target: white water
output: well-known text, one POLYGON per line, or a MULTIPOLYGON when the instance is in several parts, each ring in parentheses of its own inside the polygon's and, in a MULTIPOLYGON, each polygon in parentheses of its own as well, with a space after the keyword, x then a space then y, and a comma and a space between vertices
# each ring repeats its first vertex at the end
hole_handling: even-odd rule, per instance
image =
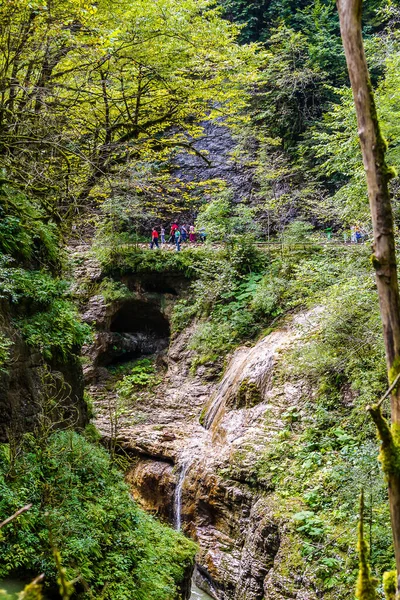
POLYGON ((229 401, 235 397, 239 390, 241 383, 246 379, 257 383, 262 393, 267 385, 269 375, 274 362, 275 354, 277 349, 284 341, 287 337, 287 332, 283 330, 274 332, 259 342, 252 348, 239 348, 232 357, 225 373, 216 391, 211 399, 204 422, 204 428, 210 429, 219 422, 224 413, 226 405, 229 401))
POLYGON ((182 492, 185 479, 189 466, 189 462, 184 462, 181 467, 177 484, 175 489, 174 498, 174 524, 177 531, 181 531, 182 521, 182 492))
MULTIPOLYGON (((177 483, 174 495, 174 525, 176 530, 180 532, 182 525, 182 493, 185 480, 188 470, 191 464, 191 459, 184 459, 181 466, 177 483)), ((190 600, 212 600, 212 598, 205 592, 198 588, 196 584, 192 581, 190 600)))
POLYGON ((198 588, 195 583, 192 583, 191 593, 190 600, 212 600, 210 596, 205 592, 198 588))

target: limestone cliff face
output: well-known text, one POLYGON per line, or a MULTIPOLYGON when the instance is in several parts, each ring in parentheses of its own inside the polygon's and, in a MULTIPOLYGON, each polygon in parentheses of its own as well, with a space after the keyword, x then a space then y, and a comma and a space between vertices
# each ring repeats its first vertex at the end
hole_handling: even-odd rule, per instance
POLYGON ((297 323, 289 322, 254 345, 237 349, 230 358, 222 378, 207 364, 192 372, 193 352, 189 349, 194 324, 170 341, 168 320, 174 303, 184 292, 187 282, 169 274, 144 275, 131 273, 119 277, 130 291, 129 298, 107 303, 98 295, 92 296, 84 310, 84 319, 96 327, 95 342, 87 350, 86 378, 95 403, 95 422, 105 442, 116 435, 120 445, 132 460, 127 477, 134 499, 148 511, 184 532, 199 544, 196 574, 196 584, 218 600, 316 600, 318 592, 305 576, 288 574, 282 565, 290 551, 291 540, 288 525, 280 514, 272 484, 255 478, 258 460, 269 444, 275 440, 286 426, 284 412, 297 406, 301 410, 302 384, 279 383, 274 376, 282 354, 295 340, 297 323), (110 421, 110 408, 115 400, 115 392, 106 384, 110 375, 105 366, 156 352, 166 375, 147 397, 137 398, 119 419, 118 432, 110 421))
MULTIPOLYGON (((135 404, 130 413, 125 414, 118 435, 118 442, 132 458, 132 466, 127 477, 134 497, 145 509, 181 529, 199 544, 196 581, 200 587, 219 600, 282 600, 287 597, 305 600, 315 600, 317 596, 310 583, 303 579, 298 587, 291 581, 289 587, 279 568, 281 553, 287 551, 286 525, 277 514, 272 492, 266 481, 262 490, 253 485, 255 464, 267 444, 274 439, 285 426, 282 414, 300 401, 301 385, 275 384, 273 374, 281 353, 296 335, 290 323, 281 330, 271 333, 252 348, 242 346, 232 355, 222 380, 210 379, 206 367, 200 367, 195 376, 189 372, 193 354, 188 348, 191 331, 187 330, 173 340, 165 357, 167 372, 164 380, 154 391, 154 395, 144 404, 135 404), (135 418, 140 411, 140 424, 135 418)), ((105 438, 110 437, 110 423, 100 402, 97 407, 96 423, 105 438)))
POLYGON ((71 356, 67 361, 54 360, 50 361, 44 361, 42 356, 33 348, 27 345, 12 324, 12 314, 9 305, 4 301, 0 306, 0 330, 14 342, 10 349, 11 359, 6 368, 0 371, 0 441, 5 442, 10 435, 19 435, 27 431, 32 431, 40 413, 51 409, 55 418, 60 424, 67 423, 77 428, 82 427, 88 422, 87 408, 83 399, 84 387, 82 369, 78 357, 71 356))
MULTIPOLYGON (((226 182, 233 193, 234 202, 238 202, 244 199, 250 199, 255 188, 254 167, 239 163, 232 159, 232 153, 235 149, 236 143, 230 129, 224 125, 222 121, 202 122, 203 136, 194 142, 194 147, 208 158, 207 162, 196 154, 179 154, 176 163, 177 168, 176 175, 185 182, 200 182, 215 179, 220 179, 226 182)), ((251 155, 256 153, 256 148, 249 149, 251 155)))

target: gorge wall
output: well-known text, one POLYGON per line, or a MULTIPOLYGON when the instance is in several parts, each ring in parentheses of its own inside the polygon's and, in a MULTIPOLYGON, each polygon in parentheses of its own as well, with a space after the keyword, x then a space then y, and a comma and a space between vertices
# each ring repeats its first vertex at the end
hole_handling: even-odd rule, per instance
POLYGON ((19 436, 27 431, 32 431, 37 423, 40 416, 45 417, 50 415, 61 427, 68 424, 78 429, 83 427, 88 421, 87 405, 84 401, 84 384, 81 364, 78 358, 72 354, 65 360, 55 357, 45 360, 39 351, 27 344, 13 322, 13 307, 4 300, 0 305, 0 332, 6 335, 12 342, 8 364, 4 368, 0 368, 0 441, 4 442, 11 436, 19 436))
POLYGON ((282 600, 286 598, 313 600, 320 597, 312 581, 305 576, 291 574, 286 564, 290 535, 285 519, 280 515, 273 487, 267 479, 259 486, 254 476, 260 456, 268 443, 273 443, 285 425, 282 415, 289 407, 296 407, 302 395, 301 382, 297 385, 275 382, 274 373, 282 352, 293 343, 297 331, 291 322, 266 336, 252 347, 240 347, 231 357, 221 381, 207 365, 199 366, 194 374, 192 366, 193 352, 189 349, 190 327, 169 341, 168 319, 174 302, 186 291, 187 282, 174 273, 152 276, 132 273, 119 278, 132 293, 129 299, 108 303, 99 294, 91 297, 84 312, 84 319, 96 327, 95 342, 85 350, 89 361, 85 368, 89 389, 95 401, 95 423, 106 442, 113 434, 131 462, 127 477, 134 499, 150 513, 178 528, 198 543, 196 583, 217 600, 282 600), (109 407, 116 395, 107 390, 108 372, 106 366, 119 361, 156 352, 165 370, 164 377, 145 399, 135 401, 121 417, 117 433, 111 429, 109 407))

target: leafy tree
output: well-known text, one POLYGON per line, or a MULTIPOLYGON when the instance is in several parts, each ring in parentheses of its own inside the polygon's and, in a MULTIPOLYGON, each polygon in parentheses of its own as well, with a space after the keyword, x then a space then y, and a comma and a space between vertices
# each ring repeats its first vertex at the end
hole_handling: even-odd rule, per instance
POLYGON ((245 104, 244 86, 253 81, 257 61, 254 47, 239 47, 235 42, 238 28, 221 19, 219 12, 206 0, 139 2, 102 0, 96 4, 71 0, 41 1, 13 0, 2 5, 0 12, 1 35, 0 46, 5 48, 0 58, 0 158, 10 176, 21 186, 40 197, 48 212, 55 217, 81 209, 89 194, 101 199, 113 190, 113 178, 128 180, 131 189, 141 193, 140 163, 164 164, 180 151, 196 152, 191 141, 202 134, 201 120, 223 115, 228 123, 245 104))
MULTIPOLYGON (((313 128, 311 140, 304 144, 311 148, 312 155, 318 160, 318 168, 336 190, 333 198, 338 216, 348 224, 357 220, 369 222, 369 209, 364 171, 357 133, 356 116, 350 88, 342 88, 338 93, 339 102, 331 105, 331 109, 325 113, 323 122, 313 128)), ((376 90, 377 105, 383 133, 388 143, 388 159, 397 170, 400 166, 400 155, 397 141, 399 132, 399 108, 400 104, 399 87, 399 75, 400 53, 396 43, 385 60, 385 73, 376 90)), ((393 205, 396 219, 399 219, 399 198, 398 181, 391 183, 393 195, 393 205)))
POLYGON ((211 201, 201 208, 196 223, 197 230, 204 230, 209 240, 216 242, 227 241, 231 238, 237 236, 254 236, 260 233, 260 227, 255 218, 255 209, 242 203, 232 207, 232 193, 228 190, 218 195, 211 201))

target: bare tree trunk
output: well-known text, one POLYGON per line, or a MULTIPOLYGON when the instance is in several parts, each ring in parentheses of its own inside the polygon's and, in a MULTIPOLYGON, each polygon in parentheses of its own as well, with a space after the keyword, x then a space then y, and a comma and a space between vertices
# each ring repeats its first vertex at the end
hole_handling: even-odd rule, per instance
POLYGON ((384 337, 389 384, 396 382, 391 393, 391 410, 392 430, 389 429, 381 414, 379 405, 369 409, 377 426, 382 442, 382 463, 388 482, 390 507, 397 571, 400 575, 400 478, 398 434, 393 434, 400 426, 400 393, 399 389, 400 357, 400 305, 393 226, 393 217, 388 184, 394 173, 387 166, 385 159, 386 143, 381 134, 363 45, 361 23, 362 0, 337 0, 341 32, 353 94, 357 115, 358 129, 367 181, 374 236, 373 263, 376 273, 376 278, 384 337))

